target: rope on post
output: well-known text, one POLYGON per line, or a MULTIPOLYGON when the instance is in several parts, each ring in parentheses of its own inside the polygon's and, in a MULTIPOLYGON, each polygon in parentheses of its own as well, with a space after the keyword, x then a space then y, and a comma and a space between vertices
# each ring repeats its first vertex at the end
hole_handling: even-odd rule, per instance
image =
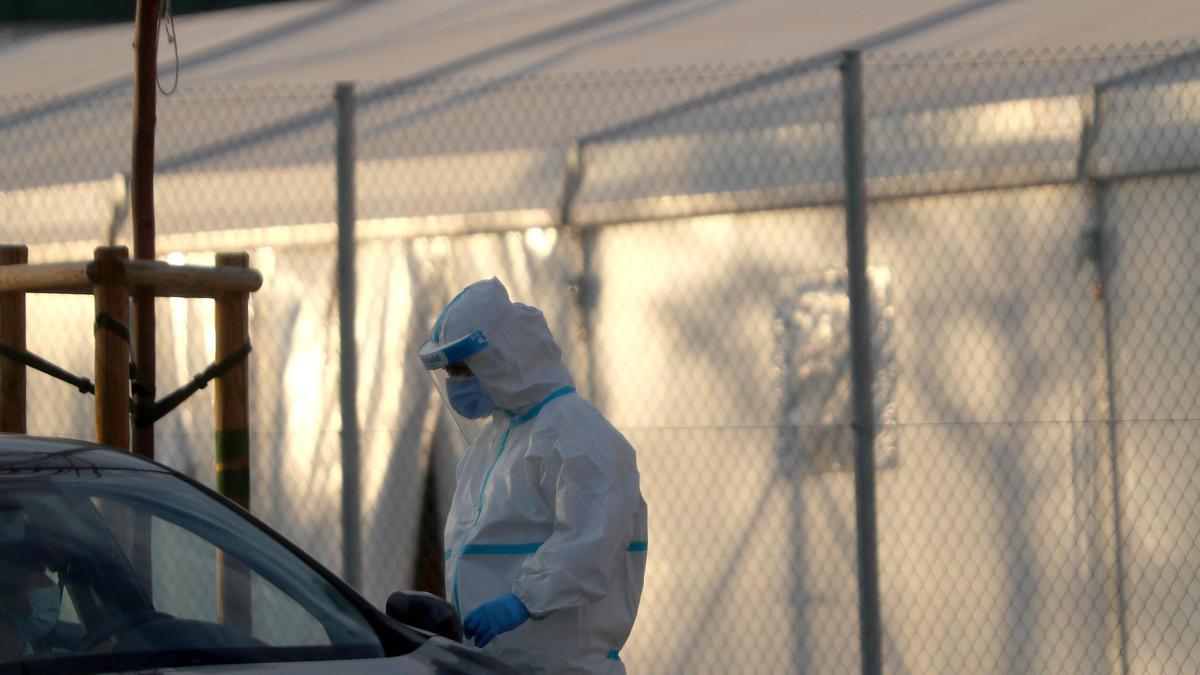
MULTIPOLYGON (((195 376, 188 384, 173 392, 151 406, 132 406, 134 424, 138 426, 147 426, 168 414, 199 390, 206 388, 209 382, 222 375, 245 359, 253 349, 248 341, 243 347, 221 360, 212 364, 195 376)), ((0 342, 0 357, 7 358, 74 386, 80 393, 95 394, 95 385, 89 378, 74 374, 27 350, 19 350, 0 342)), ((136 369, 131 363, 131 375, 136 376, 136 369)), ((138 383, 133 379, 133 389, 137 389, 138 383)), ((115 324, 109 324, 104 327, 109 330, 115 324)), ((120 330, 112 330, 119 335, 120 330)))
POLYGON ((245 360, 252 350, 251 344, 247 341, 241 348, 222 359, 210 365, 197 375, 187 384, 156 402, 151 406, 139 406, 134 414, 134 424, 141 427, 149 426, 173 410, 198 391, 207 387, 208 383, 224 374, 245 360))
MULTIPOLYGON (((99 313, 96 318, 94 324, 94 333, 105 330, 115 334, 127 344, 132 344, 132 336, 129 328, 107 313, 99 313)), ((147 382, 140 374, 135 363, 131 361, 129 365, 129 376, 131 381, 132 391, 136 394, 148 394, 152 397, 155 391, 153 383, 147 382)))
POLYGON ((128 345, 131 341, 131 334, 129 328, 123 323, 109 314, 104 312, 99 312, 96 317, 94 323, 94 334, 102 330, 106 330, 116 335, 120 338, 128 345))

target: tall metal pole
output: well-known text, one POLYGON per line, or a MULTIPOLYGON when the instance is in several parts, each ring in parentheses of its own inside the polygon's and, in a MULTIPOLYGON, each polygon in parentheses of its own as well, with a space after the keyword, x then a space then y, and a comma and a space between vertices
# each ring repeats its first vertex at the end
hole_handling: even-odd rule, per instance
POLYGON ((572 214, 575 201, 582 183, 588 146, 585 142, 574 139, 567 148, 563 189, 560 199, 558 225, 563 233, 575 232, 578 236, 580 256, 578 276, 573 279, 572 285, 578 316, 578 330, 584 353, 584 373, 577 373, 585 378, 580 386, 588 400, 600 407, 604 407, 600 397, 595 349, 595 336, 594 315, 598 301, 599 283, 595 275, 594 264, 597 227, 572 227, 572 214))
POLYGON ((1125 675, 1129 674, 1128 636, 1125 580, 1124 543, 1122 527, 1122 510, 1120 444, 1117 429, 1118 410, 1116 396, 1110 285, 1112 263, 1106 209, 1106 184, 1089 181, 1089 191, 1093 206, 1094 224, 1089 239, 1088 257, 1094 266, 1093 309, 1094 342, 1099 343, 1094 351, 1098 362, 1094 379, 1097 392, 1097 414, 1105 426, 1097 437, 1102 456, 1098 473, 1098 487, 1103 491, 1095 516, 1102 519, 1105 539, 1098 543, 1102 560, 1102 576, 1105 600, 1106 654, 1112 674, 1125 675))
POLYGON ((856 442, 854 457, 862 667, 863 675, 880 675, 882 667, 881 646, 881 615, 879 603, 876 519, 874 441, 875 432, 872 393, 873 368, 870 345, 870 293, 867 278, 866 196, 864 175, 862 80, 861 53, 848 50, 841 63, 843 90, 846 235, 850 318, 853 411, 856 442))
POLYGON ((336 85, 335 95, 337 114, 336 150, 338 239, 337 275, 338 282, 340 359, 341 372, 340 394, 343 489, 342 496, 343 561, 345 578, 352 587, 361 588, 361 518, 359 436, 357 413, 357 356, 355 336, 356 307, 355 256, 355 208, 354 85, 342 82, 336 85))
MULTIPOLYGON (((1107 522, 1110 541, 1100 543, 1104 569, 1104 591, 1108 601, 1105 614, 1107 637, 1106 653, 1111 672, 1123 675, 1129 674, 1127 610, 1122 515, 1123 501, 1121 489, 1120 445, 1117 430, 1118 411, 1116 397, 1110 282, 1113 263, 1107 214, 1106 183, 1089 176, 1090 159, 1101 127, 1104 122, 1106 88, 1130 81, 1130 76, 1122 76, 1092 88, 1090 109, 1085 109, 1086 117, 1079 154, 1078 175, 1086 186, 1092 206, 1093 224, 1087 235, 1086 257, 1094 266, 1093 313, 1099 363, 1095 370, 1099 381, 1095 386, 1098 392, 1098 416, 1107 422, 1097 444, 1107 455, 1107 462, 1101 464, 1100 480, 1107 479, 1108 491, 1101 505, 1109 507, 1099 515, 1107 522)), ((1170 59, 1129 75, 1135 77, 1144 76, 1178 60, 1170 59)), ((1195 58, 1200 52, 1192 52, 1187 58, 1195 58)))
MULTIPOLYGON (((131 179, 131 205, 134 230, 134 259, 152 260, 156 257, 155 241, 154 194, 153 188, 156 114, 157 61, 157 30, 160 11, 160 0, 137 0, 135 24, 135 73, 134 78, 132 170, 131 179)), ((133 292, 134 312, 133 330, 134 362, 137 368, 138 378, 146 386, 136 388, 135 401, 139 406, 154 404, 154 384, 156 380, 154 294, 152 289, 140 288, 133 292)), ((134 426, 132 442, 133 450, 136 454, 153 459, 155 455, 153 425, 149 423, 144 426, 134 426)))

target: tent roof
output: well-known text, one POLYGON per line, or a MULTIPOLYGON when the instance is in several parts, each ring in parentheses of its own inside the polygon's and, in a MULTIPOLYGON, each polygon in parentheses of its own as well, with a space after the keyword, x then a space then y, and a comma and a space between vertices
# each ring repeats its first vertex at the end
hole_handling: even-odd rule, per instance
MULTIPOLYGON (((797 59, 851 47, 902 52, 1049 50, 1187 41, 1200 37, 1200 5, 1193 0, 986 0, 966 3, 943 0, 848 0, 836 3, 808 0, 514 0, 499 3, 474 0, 311 0, 184 16, 176 20, 182 87, 233 83, 326 84, 338 81, 383 81, 399 79, 657 69, 708 64, 745 64, 797 59)), ((13 27, 0 31, 0 76, 6 94, 68 94, 130 81, 132 25, 114 24, 64 30, 13 27)), ((162 78, 171 81, 175 55, 163 32, 160 47, 162 78)))
MULTIPOLYGON (((1095 86, 1132 79, 1159 89, 1116 88, 1106 94, 1107 113, 1088 166, 1105 174, 1194 166, 1194 115, 1168 119, 1145 115, 1145 98, 1190 111, 1199 54, 1200 5, 1193 0, 988 0, 977 2, 854 0, 687 0, 492 0, 311 0, 181 17, 176 26, 182 67, 177 95, 159 97, 156 155, 156 226, 161 234, 333 221, 334 82, 354 80, 358 214, 363 220, 489 213, 487 224, 552 222, 562 199, 572 148, 586 145, 586 169, 572 201, 576 223, 690 213, 828 202, 840 191, 840 79, 831 59, 809 69, 806 59, 860 47, 872 62, 898 67, 864 68, 872 194, 904 194, 1072 179, 1078 170, 1088 96, 1095 86), (954 55, 928 61, 920 53, 943 51, 954 55), (963 52, 1005 55, 960 58, 963 52)), ((127 220, 132 70, 131 25, 109 25, 69 30, 0 29, 0 155, 0 221, 22 223, 20 238, 31 242, 74 241, 127 220)), ((169 88, 175 62, 164 32, 159 75, 169 88)))

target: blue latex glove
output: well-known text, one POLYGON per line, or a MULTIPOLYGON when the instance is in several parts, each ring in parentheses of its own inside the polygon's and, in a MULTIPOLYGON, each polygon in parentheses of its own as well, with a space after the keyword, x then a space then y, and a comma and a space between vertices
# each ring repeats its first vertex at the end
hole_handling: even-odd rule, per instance
POLYGON ((469 613, 464 620, 464 635, 469 638, 473 637, 476 646, 482 648, 498 635, 516 628, 526 621, 530 615, 527 609, 515 594, 509 593, 485 603, 469 613))

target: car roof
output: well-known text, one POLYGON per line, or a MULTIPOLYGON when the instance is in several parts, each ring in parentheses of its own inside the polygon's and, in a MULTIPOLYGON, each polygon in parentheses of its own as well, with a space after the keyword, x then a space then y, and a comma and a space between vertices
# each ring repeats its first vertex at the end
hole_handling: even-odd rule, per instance
POLYGON ((0 470, 29 469, 51 469, 77 467, 83 462, 90 468, 167 472, 166 468, 126 452, 92 442, 75 439, 0 433, 0 470))

